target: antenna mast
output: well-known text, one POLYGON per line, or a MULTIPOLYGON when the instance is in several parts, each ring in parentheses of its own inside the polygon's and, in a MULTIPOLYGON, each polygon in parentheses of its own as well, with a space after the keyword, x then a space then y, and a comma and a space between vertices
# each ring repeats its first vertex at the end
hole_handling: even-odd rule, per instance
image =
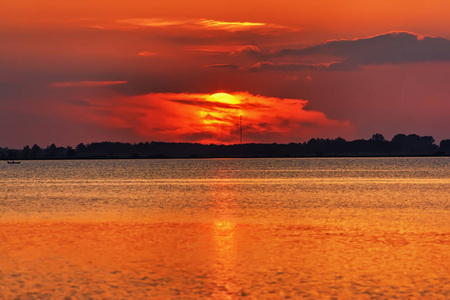
POLYGON ((240 144, 242 144, 243 140, 242 124, 242 115, 240 115, 240 144))

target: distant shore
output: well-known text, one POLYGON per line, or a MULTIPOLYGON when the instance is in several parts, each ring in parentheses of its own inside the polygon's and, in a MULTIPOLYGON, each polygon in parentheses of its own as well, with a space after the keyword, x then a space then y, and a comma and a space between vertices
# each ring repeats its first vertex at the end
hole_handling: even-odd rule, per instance
POLYGON ((22 149, 16 149, 0 148, 0 160, 38 160, 61 159, 166 159, 189 158, 271 158, 294 157, 408 157, 435 156, 450 156, 450 139, 443 140, 437 145, 433 137, 427 136, 397 134, 391 141, 385 140, 381 134, 374 134, 371 139, 347 141, 341 138, 331 139, 312 139, 307 142, 283 144, 271 143, 249 143, 225 145, 189 143, 153 142, 138 143, 100 142, 85 144, 81 143, 74 148, 70 146, 64 147, 58 147, 54 144, 42 148, 36 144, 31 147, 27 145, 22 149))
POLYGON ((159 155, 155 156, 145 157, 104 157, 100 156, 88 157, 77 157, 71 158, 67 157, 55 158, 27 158, 11 159, 1 158, 0 161, 42 161, 65 160, 155 160, 190 159, 235 159, 255 159, 262 158, 260 159, 271 158, 402 158, 402 157, 406 158, 411 157, 411 158, 420 157, 450 157, 450 154, 443 153, 445 154, 436 154, 430 155, 430 154, 386 155, 340 155, 306 156, 248 156, 242 157, 238 156, 228 157, 227 156, 215 157, 210 156, 206 157, 196 156, 194 157, 190 156, 184 157, 180 156, 174 157, 159 155))

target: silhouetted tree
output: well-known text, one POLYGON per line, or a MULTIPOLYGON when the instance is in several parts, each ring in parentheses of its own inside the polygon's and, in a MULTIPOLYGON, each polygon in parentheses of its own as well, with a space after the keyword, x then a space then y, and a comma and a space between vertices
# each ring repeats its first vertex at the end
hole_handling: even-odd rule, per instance
POLYGON ((393 143, 399 144, 403 144, 406 139, 406 135, 404 134, 398 134, 394 136, 391 141, 393 143))
POLYGON ((450 139, 445 139, 447 140, 442 140, 440 143, 440 150, 448 154, 450 154, 450 139))
POLYGON ((433 153, 437 150, 437 146, 434 143, 434 138, 430 136, 424 136, 422 137, 416 134, 404 135, 406 134, 398 134, 392 139, 392 143, 396 146, 398 151, 405 153, 415 153, 420 154, 433 153))
POLYGON ((19 151, 14 149, 8 149, 8 158, 10 159, 14 159, 18 158, 19 151))
POLYGON ((22 155, 20 155, 24 158, 28 158, 30 156, 31 150, 29 146, 30 145, 28 145, 24 147, 22 151, 22 155))
POLYGON ((56 152, 57 148, 55 144, 50 144, 52 145, 48 146, 47 147, 45 150, 45 156, 47 157, 54 158, 56 156, 56 152))
POLYGON ((31 157, 33 158, 37 158, 41 156, 41 153, 42 149, 36 144, 35 143, 31 149, 31 157))
POLYGON ((385 140, 383 135, 379 133, 377 133, 373 135, 371 139, 371 140, 378 141, 383 141, 385 140))
POLYGON ((86 150, 86 148, 85 144, 81 143, 76 146, 76 151, 78 152, 82 152, 86 150))
POLYGON ((66 150, 67 156, 68 157, 70 158, 74 158, 75 157, 77 152, 70 146, 67 146, 66 150))

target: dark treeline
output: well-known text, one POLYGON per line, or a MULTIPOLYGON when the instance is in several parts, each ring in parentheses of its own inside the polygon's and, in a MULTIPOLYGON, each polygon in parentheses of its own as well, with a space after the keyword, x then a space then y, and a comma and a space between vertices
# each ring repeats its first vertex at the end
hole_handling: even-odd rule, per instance
POLYGON ((433 137, 425 136, 398 134, 390 141, 384 139, 381 134, 374 134, 370 140, 361 140, 347 141, 341 138, 331 139, 312 139, 307 142, 301 143, 277 144, 260 144, 256 143, 246 144, 224 145, 189 143, 148 142, 135 144, 115 142, 100 142, 85 144, 81 143, 74 148, 70 147, 58 147, 54 144, 41 149, 38 145, 26 146, 20 150, 16 149, 0 148, 0 159, 47 159, 126 158, 213 158, 240 157, 296 157, 339 156, 405 156, 428 155, 450 155, 450 139, 443 140, 437 146, 433 137))

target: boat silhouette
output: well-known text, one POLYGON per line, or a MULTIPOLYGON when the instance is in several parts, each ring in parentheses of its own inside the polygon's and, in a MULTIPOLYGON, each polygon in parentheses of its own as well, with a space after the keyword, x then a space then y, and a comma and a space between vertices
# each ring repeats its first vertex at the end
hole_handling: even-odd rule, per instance
POLYGON ((19 164, 22 162, 18 161, 13 161, 15 160, 11 161, 7 161, 8 164, 19 164))

